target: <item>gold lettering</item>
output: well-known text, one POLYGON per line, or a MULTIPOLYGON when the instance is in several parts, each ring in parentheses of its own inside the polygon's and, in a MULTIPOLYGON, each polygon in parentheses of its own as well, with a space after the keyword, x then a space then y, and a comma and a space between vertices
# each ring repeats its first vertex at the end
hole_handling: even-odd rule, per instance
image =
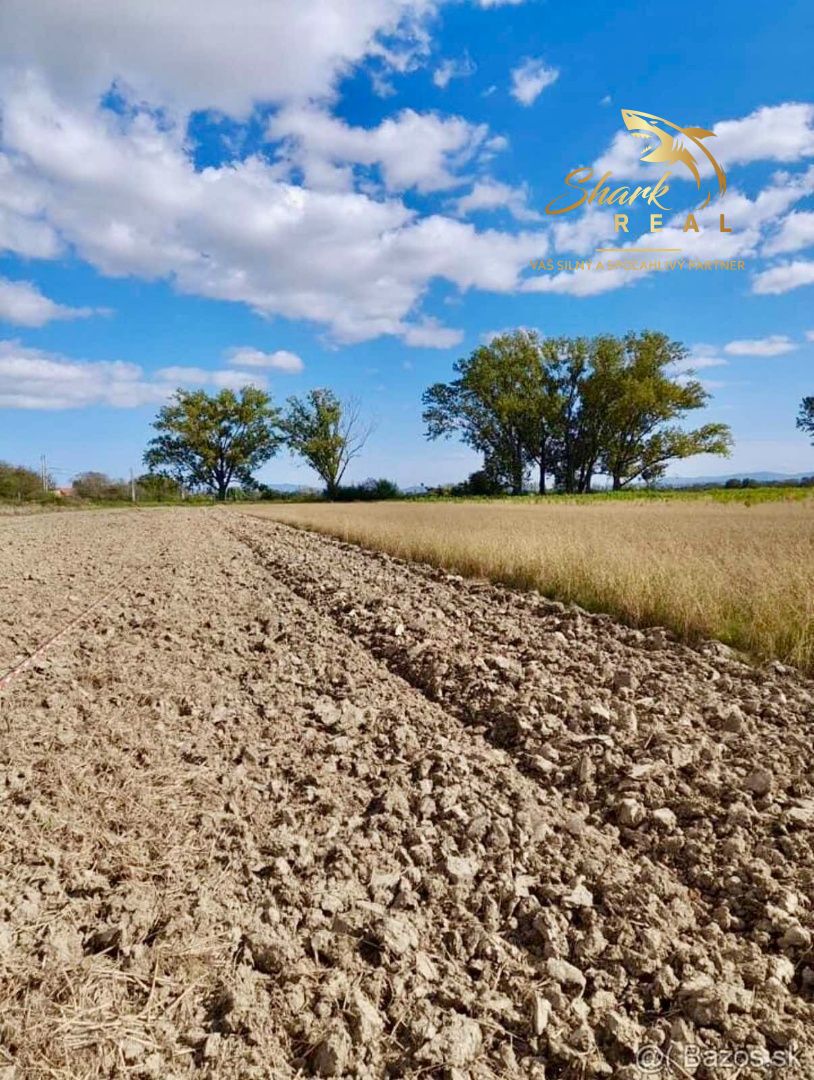
POLYGON ((626 233, 629 231, 628 226, 628 214, 614 214, 614 226, 615 232, 619 232, 621 228, 626 233))
POLYGON ((650 214, 650 233, 654 232, 661 231, 662 227, 662 214, 650 214))
MULTIPOLYGON (((565 178, 566 187, 576 187, 589 181, 593 174, 593 168, 578 168, 568 173, 565 178)), ((583 204, 587 197, 587 192, 583 191, 578 200, 567 206, 557 209, 553 209, 558 199, 553 200, 546 206, 546 213, 550 215, 556 215, 568 212, 577 208, 583 204)))
POLYGON ((691 230, 697 233, 700 229, 693 213, 688 214, 683 227, 683 231, 686 232, 691 230))
POLYGON ((595 186, 587 200, 590 205, 598 195, 599 196, 598 201, 601 206, 604 202, 610 190, 607 186, 600 191, 601 185, 612 176, 610 172, 606 172, 600 179, 595 186))
POLYGON ((670 209, 659 201, 659 196, 665 196, 669 191, 669 186, 666 182, 671 174, 668 170, 659 180, 650 192, 647 198, 648 203, 657 205, 663 210, 668 210, 670 209))
POLYGON ((732 229, 726 226, 725 221, 725 214, 721 212, 719 219, 719 231, 722 233, 731 233, 732 229))

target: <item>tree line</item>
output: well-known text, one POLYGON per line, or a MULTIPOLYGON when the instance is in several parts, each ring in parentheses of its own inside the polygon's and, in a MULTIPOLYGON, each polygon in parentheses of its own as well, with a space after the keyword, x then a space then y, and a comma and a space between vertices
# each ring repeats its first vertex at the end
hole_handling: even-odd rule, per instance
MULTIPOLYGON (((663 477, 670 463, 700 453, 728 455, 732 445, 731 431, 724 423, 708 423, 688 430, 681 426, 687 414, 704 406, 711 396, 688 368, 689 357, 685 346, 653 331, 614 336, 544 338, 523 329, 497 336, 454 364, 454 380, 432 384, 423 395, 425 434, 429 440, 457 436, 483 456, 483 468, 453 490, 468 494, 522 493, 534 472, 538 492, 589 493, 598 474, 609 477, 614 491, 636 483, 653 484, 663 477)), ((179 389, 152 422, 155 433, 143 457, 148 471, 134 481, 138 497, 154 501, 174 500, 185 493, 208 491, 222 501, 237 484, 246 492, 264 490, 254 476, 282 447, 301 457, 319 475, 328 499, 393 498, 401 493, 391 481, 379 480, 353 486, 342 485, 349 465, 362 451, 372 431, 355 400, 343 402, 332 390, 320 387, 277 408, 267 392, 248 385, 237 391, 225 389, 216 394, 179 389)), ((116 500, 131 497, 131 483, 90 471, 74 478, 74 493, 88 499, 116 500)), ((0 463, 0 499, 35 498, 42 494, 42 477, 31 470, 0 463)), ((814 395, 802 401, 796 425, 814 438, 814 395)))
POLYGON ((236 392, 227 388, 212 396, 202 391, 177 390, 172 401, 161 409, 153 424, 156 433, 143 458, 152 473, 168 477, 187 488, 211 490, 219 500, 225 500, 230 486, 237 483, 246 489, 258 488, 254 473, 284 447, 303 458, 323 481, 328 498, 338 496, 349 463, 361 453, 372 427, 363 421, 357 401, 341 401, 331 389, 315 388, 302 398, 290 397, 284 410, 276 409, 269 394, 251 385, 236 392))
POLYGON ((675 374, 687 363, 687 349, 657 332, 612 336, 542 339, 532 331, 520 330, 497 336, 454 365, 457 379, 431 386, 423 396, 425 422, 430 440, 455 435, 484 456, 482 484, 521 493, 532 469, 536 471, 538 492, 545 495, 550 485, 566 493, 590 492, 597 473, 610 477, 613 490, 620 490, 637 481, 652 483, 662 477, 671 461, 702 453, 728 455, 733 441, 727 424, 711 423, 686 431, 678 423, 689 412, 705 405, 710 395, 694 377, 675 374))

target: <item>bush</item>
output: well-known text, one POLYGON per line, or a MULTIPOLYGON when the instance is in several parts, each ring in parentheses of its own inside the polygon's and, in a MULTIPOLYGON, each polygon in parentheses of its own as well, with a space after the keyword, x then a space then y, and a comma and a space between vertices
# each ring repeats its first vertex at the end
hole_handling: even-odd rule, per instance
POLYGON ((381 501, 402 498, 402 493, 396 484, 391 480, 384 478, 376 479, 370 478, 358 485, 345 485, 340 487, 334 497, 334 501, 381 501))
POLYGON ((483 469, 472 472, 464 483, 456 486, 453 493, 468 496, 490 496, 503 494, 505 490, 504 485, 489 470, 483 469))
POLYGON ((43 491, 42 478, 36 471, 4 462, 0 462, 0 500, 26 500, 41 499, 45 495, 43 491))
POLYGON ((73 481, 73 488, 76 495, 81 498, 92 500, 125 500, 130 498, 130 486, 125 480, 114 480, 103 473, 91 471, 77 475, 73 481))
POLYGON ((154 502, 175 501, 181 498, 181 489, 179 483, 171 477, 162 473, 146 473, 138 477, 136 484, 139 499, 154 502))

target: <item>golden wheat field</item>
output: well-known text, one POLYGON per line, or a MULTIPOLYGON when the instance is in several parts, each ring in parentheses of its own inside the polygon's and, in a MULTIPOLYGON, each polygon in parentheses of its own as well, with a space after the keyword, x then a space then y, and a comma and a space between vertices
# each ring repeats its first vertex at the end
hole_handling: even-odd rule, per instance
POLYGON ((754 504, 705 500, 558 502, 387 503, 347 504, 308 503, 265 506, 252 511, 279 521, 316 530, 408 559, 426 562, 466 575, 538 590, 547 596, 613 615, 635 626, 659 625, 668 627, 689 642, 714 637, 758 659, 778 659, 814 673, 814 498, 754 504))

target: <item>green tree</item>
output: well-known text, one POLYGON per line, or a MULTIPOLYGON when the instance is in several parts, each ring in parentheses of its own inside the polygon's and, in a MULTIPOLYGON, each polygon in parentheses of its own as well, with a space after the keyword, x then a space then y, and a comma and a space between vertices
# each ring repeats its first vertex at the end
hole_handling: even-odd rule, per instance
POLYGON ((329 498, 335 498, 349 463, 360 454, 372 431, 372 426, 363 423, 358 403, 354 400, 343 402, 329 389, 321 388, 310 391, 303 400, 292 396, 287 403, 287 409, 280 426, 288 447, 306 460, 323 481, 329 498))
POLYGON ((797 427, 812 437, 812 445, 814 445, 814 396, 806 396, 802 400, 796 422, 797 427))
POLYGON ((686 359, 686 349, 659 333, 540 340, 535 333, 523 330, 497 337, 454 365, 456 380, 431 386, 423 396, 427 438, 434 439, 455 434, 484 455, 484 471, 493 482, 507 485, 513 493, 521 493, 529 467, 536 465, 539 471, 538 489, 544 494, 547 475, 554 475, 558 488, 566 492, 589 492, 596 472, 609 474, 616 491, 637 480, 656 484, 671 460, 701 453, 727 454, 732 441, 727 426, 713 423, 688 432, 676 425, 687 412, 705 405, 709 396, 698 381, 676 378, 676 363, 686 359))
POLYGON ((208 488, 214 492, 219 500, 225 500, 230 484, 235 481, 247 487, 255 486, 253 473, 274 455, 281 441, 277 427, 279 418, 268 394, 254 386, 245 386, 237 393, 227 388, 211 396, 201 390, 191 391, 178 389, 171 402, 160 410, 152 426, 159 433, 152 439, 144 456, 144 462, 151 472, 163 470, 184 486, 208 488))
POLYGON ((4 462, 0 462, 0 499, 7 500, 25 500, 39 498, 44 495, 42 478, 36 471, 4 462))
POLYGON ((460 434, 465 442, 484 456, 484 469, 493 483, 507 485, 514 494, 521 494, 530 466, 538 463, 543 491, 556 404, 556 385, 544 361, 538 336, 533 331, 519 330, 513 333, 499 335, 453 366, 458 378, 450 383, 436 383, 423 394, 426 435, 430 440, 460 434))
MULTIPOLYGON (((680 381, 672 373, 676 365, 685 361, 687 352, 681 344, 671 341, 663 334, 646 331, 640 334, 629 334, 622 341, 623 355, 620 363, 615 363, 603 389, 605 421, 602 437, 603 449, 601 456, 603 471, 612 478, 613 490, 618 490, 646 475, 650 481, 663 475, 670 461, 704 453, 728 456, 732 442, 729 426, 713 422, 691 431, 684 431, 671 422, 708 403, 709 394, 698 381, 692 378, 680 381)), ((595 362, 594 371, 600 370, 595 362)))

